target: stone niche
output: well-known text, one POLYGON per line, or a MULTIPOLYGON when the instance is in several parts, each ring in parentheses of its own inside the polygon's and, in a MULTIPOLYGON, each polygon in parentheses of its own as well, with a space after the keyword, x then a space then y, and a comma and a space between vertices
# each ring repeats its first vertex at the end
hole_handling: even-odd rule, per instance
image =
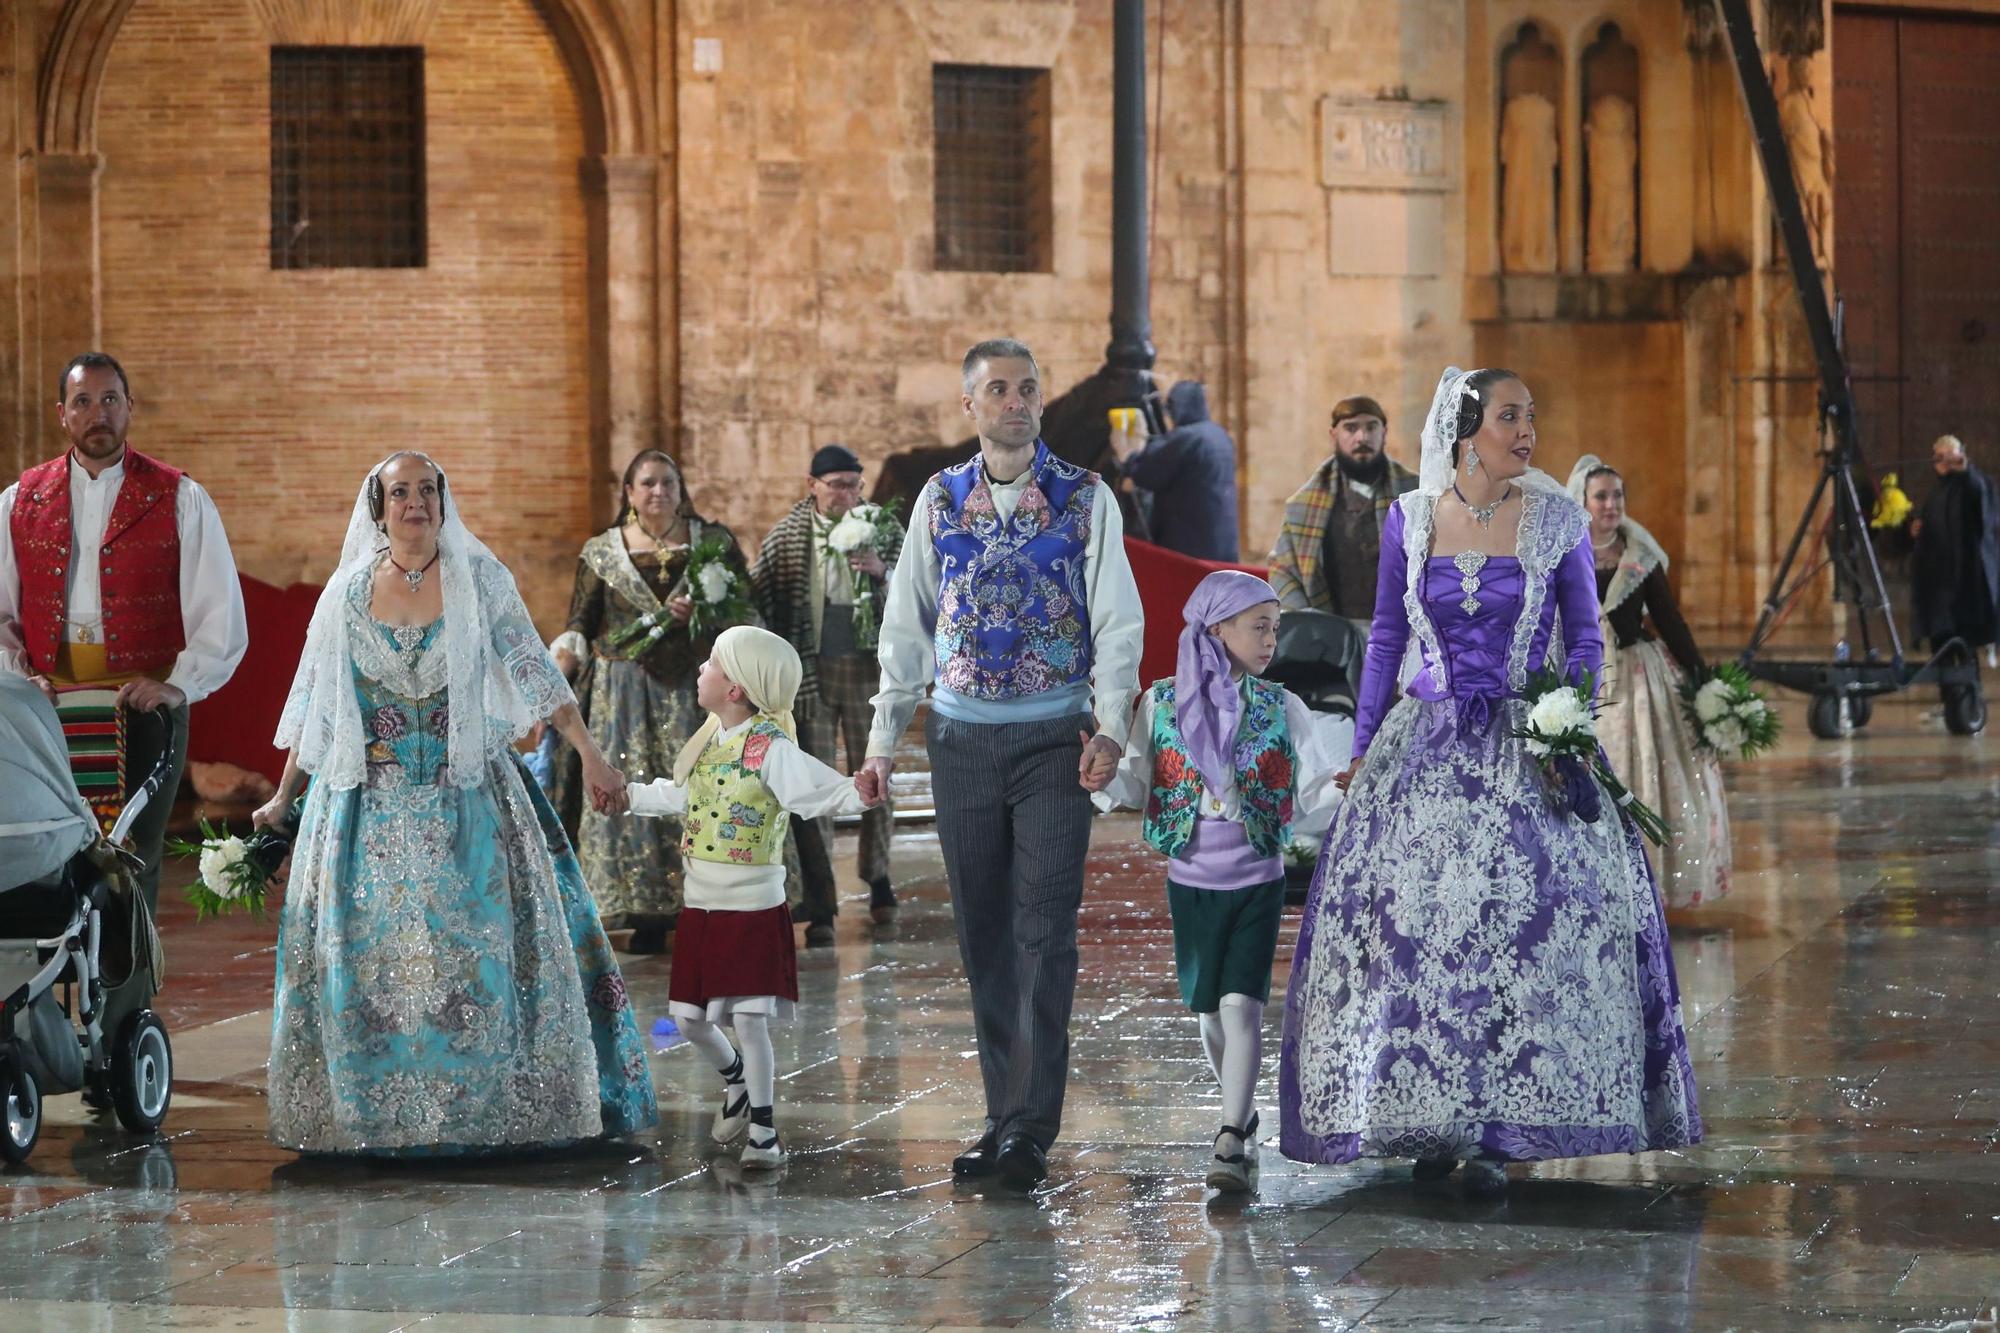
POLYGON ((1320 101, 1321 182, 1328 194, 1328 272, 1334 276, 1434 277, 1444 273, 1446 260, 1445 199, 1455 180, 1448 109, 1444 103, 1396 98, 1357 99, 1328 96, 1320 101))
POLYGON ((1540 23, 1530 20, 1517 25, 1499 57, 1499 110, 1496 141, 1499 188, 1500 270, 1509 273, 1544 274, 1558 272, 1563 171, 1564 73, 1562 56, 1540 23))

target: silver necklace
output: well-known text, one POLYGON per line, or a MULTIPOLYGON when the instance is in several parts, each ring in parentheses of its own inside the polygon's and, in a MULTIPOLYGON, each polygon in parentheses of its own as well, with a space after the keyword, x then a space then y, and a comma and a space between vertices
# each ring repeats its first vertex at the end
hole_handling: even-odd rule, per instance
POLYGON ((433 556, 420 568, 412 569, 402 566, 392 554, 387 555, 390 563, 401 572, 411 592, 419 590, 429 569, 436 564, 442 551, 434 551, 433 556))
POLYGON ((1474 505, 1464 495, 1455 482, 1452 488, 1457 499, 1481 528, 1488 528, 1496 513, 1512 494, 1513 489, 1510 482, 1499 498, 1485 506, 1474 505))

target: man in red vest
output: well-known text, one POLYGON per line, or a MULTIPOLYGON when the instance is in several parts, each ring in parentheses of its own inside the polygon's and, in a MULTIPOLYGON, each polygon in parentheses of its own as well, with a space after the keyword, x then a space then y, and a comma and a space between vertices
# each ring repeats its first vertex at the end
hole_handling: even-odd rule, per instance
POLYGON ((0 668, 34 679, 53 701, 58 685, 117 687, 120 704, 128 711, 126 770, 134 785, 166 754, 174 756, 169 782, 133 829, 134 848, 146 864, 141 880, 149 908, 156 907, 161 853, 170 806, 185 765, 189 705, 227 682, 248 646, 244 605, 227 538, 212 499, 189 476, 126 445, 133 405, 125 372, 110 355, 92 352, 74 358, 59 381, 58 420, 71 446, 63 456, 34 467, 0 495, 0 520, 8 539, 0 545, 0 668), (164 725, 150 725, 132 714, 158 714, 164 725))

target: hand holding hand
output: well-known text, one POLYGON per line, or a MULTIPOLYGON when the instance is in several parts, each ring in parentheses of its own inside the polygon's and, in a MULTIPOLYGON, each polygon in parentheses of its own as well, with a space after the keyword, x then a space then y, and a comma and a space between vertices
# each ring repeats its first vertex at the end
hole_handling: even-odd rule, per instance
POLYGON ((684 624, 690 620, 694 608, 691 598, 685 595, 672 598, 666 606, 673 618, 677 621, 684 624))
POLYGON ((1079 764, 1079 783, 1086 790, 1094 793, 1104 790, 1115 774, 1121 750, 1117 744, 1101 733, 1095 736, 1080 732, 1083 749, 1079 764))
POLYGON ((624 813, 629 807, 629 795, 624 774, 598 757, 584 757, 584 778, 590 790, 593 807, 602 814, 611 815, 624 813))
POLYGON ((855 786, 865 805, 871 807, 880 804, 888 794, 890 777, 893 767, 893 760, 885 755, 867 759, 854 776, 855 786))
POLYGON ((176 687, 143 676, 127 682, 118 692, 117 700, 120 705, 141 712, 179 707, 186 703, 185 693, 176 687))

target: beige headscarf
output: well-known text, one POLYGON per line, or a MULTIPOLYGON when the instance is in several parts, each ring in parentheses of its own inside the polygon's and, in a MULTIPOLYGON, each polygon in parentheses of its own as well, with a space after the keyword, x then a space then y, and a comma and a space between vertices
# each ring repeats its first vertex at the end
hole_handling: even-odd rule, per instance
MULTIPOLYGON (((742 688, 759 716, 769 718, 789 737, 796 739, 797 733, 792 707, 801 682, 802 664, 796 649, 782 637, 756 626, 734 626, 717 635, 711 656, 730 681, 742 688)), ((680 752, 674 766, 674 782, 684 784, 711 740, 722 728, 721 720, 712 713, 680 752)))

